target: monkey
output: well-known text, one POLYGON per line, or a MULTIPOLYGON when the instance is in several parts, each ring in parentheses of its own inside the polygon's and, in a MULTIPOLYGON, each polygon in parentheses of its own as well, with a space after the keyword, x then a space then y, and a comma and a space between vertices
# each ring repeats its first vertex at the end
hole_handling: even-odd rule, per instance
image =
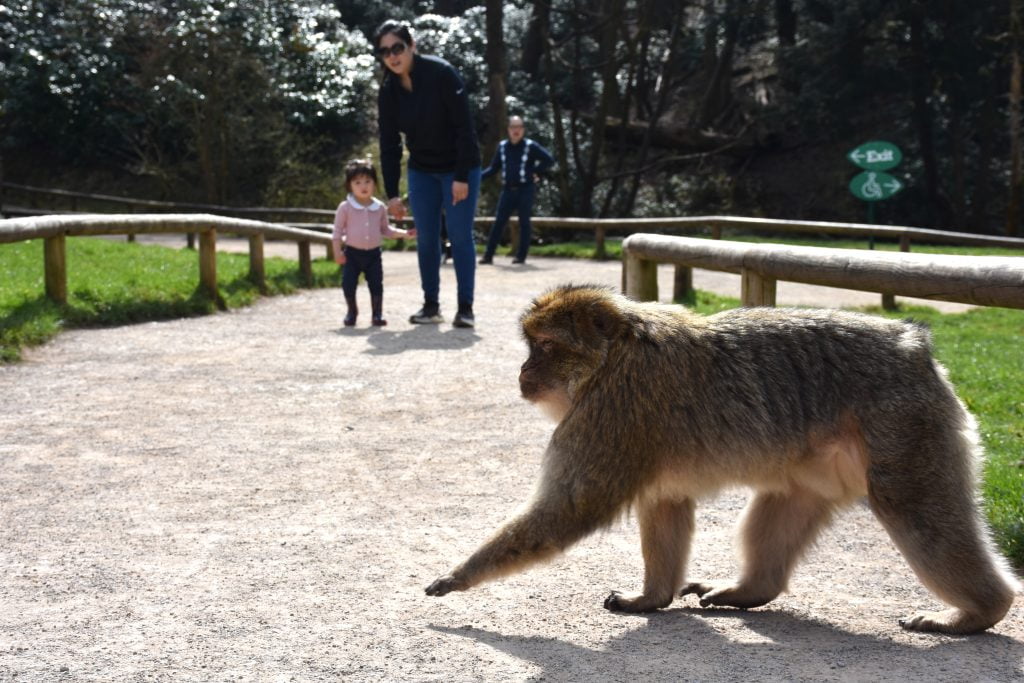
POLYGON ((703 316, 678 305, 633 301, 600 286, 568 284, 536 297, 519 319, 529 354, 518 375, 522 397, 546 411, 557 423, 542 460, 540 480, 531 500, 465 561, 427 586, 427 595, 441 596, 519 571, 561 553, 578 540, 631 512, 637 516, 644 567, 641 593, 610 592, 603 604, 608 610, 635 613, 665 609, 677 597, 696 595, 700 605, 748 609, 765 605, 785 590, 795 566, 838 511, 863 498, 924 585, 951 609, 914 614, 898 622, 906 630, 966 634, 990 628, 1005 616, 1021 586, 996 550, 977 503, 980 449, 975 422, 933 355, 930 330, 915 323, 841 310, 744 308, 703 316), (687 581, 685 574, 695 522, 696 501, 738 484, 754 490, 740 520, 741 572, 736 580, 687 581))

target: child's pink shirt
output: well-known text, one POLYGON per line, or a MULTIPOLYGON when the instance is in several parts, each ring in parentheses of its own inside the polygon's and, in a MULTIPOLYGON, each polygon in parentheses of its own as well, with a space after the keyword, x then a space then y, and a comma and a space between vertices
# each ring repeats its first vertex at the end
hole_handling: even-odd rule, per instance
POLYGON ((347 198, 340 203, 336 211, 332 235, 336 253, 340 250, 343 237, 346 245, 361 249, 372 249, 380 246, 384 237, 405 237, 406 231, 393 229, 389 223, 385 204, 374 197, 369 207, 363 205, 350 193, 347 198))

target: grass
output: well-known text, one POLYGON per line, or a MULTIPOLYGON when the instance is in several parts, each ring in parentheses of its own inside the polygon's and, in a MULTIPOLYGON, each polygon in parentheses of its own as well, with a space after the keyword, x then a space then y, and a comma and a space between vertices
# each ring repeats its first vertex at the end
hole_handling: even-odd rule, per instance
MULTIPOLYGON (((69 304, 58 306, 44 297, 42 241, 0 245, 0 362, 17 361, 24 347, 42 344, 65 328, 103 326, 207 314, 222 308, 247 306, 262 295, 248 277, 248 255, 218 253, 218 282, 222 301, 213 301, 198 286, 198 259, 195 252, 92 238, 70 238, 67 242, 69 304)), ((1024 339, 1024 311, 982 307, 962 314, 941 314, 929 308, 906 308, 898 312, 873 312, 921 320, 932 328, 938 358, 946 365, 961 397, 978 418, 987 455, 984 490, 985 506, 999 545, 1017 568, 1024 568, 1024 400, 1024 364, 1019 340, 1024 339)), ((301 287, 295 261, 269 257, 265 263, 268 294, 285 294, 301 287)), ((533 247, 530 254, 592 259, 594 243, 561 243, 533 247)), ((705 314, 740 305, 737 300, 698 291, 690 304, 705 314)), ((317 260, 313 262, 315 286, 336 286, 339 268, 332 262, 317 260)), ((936 253, 1024 255, 1013 251, 953 247, 933 247, 936 253)), ((621 253, 621 240, 608 240, 608 257, 618 258, 621 253)), ((829 246, 867 247, 863 242, 828 242, 829 246)), ((822 245, 822 241, 802 240, 801 244, 822 245)))
MULTIPOLYGON (((0 250, 0 363, 19 360, 22 348, 44 343, 65 328, 107 326, 208 314, 222 308, 235 308, 249 305, 262 294, 248 278, 249 263, 247 254, 218 253, 218 283, 221 299, 215 302, 198 285, 198 258, 195 252, 91 238, 69 238, 67 242, 68 302, 63 307, 45 298, 42 247, 40 240, 1 245, 0 250)), ((265 262, 267 294, 289 293, 300 287, 298 268, 294 261, 269 257, 265 262)), ((314 286, 328 286, 337 282, 338 267, 333 262, 313 261, 314 286)))

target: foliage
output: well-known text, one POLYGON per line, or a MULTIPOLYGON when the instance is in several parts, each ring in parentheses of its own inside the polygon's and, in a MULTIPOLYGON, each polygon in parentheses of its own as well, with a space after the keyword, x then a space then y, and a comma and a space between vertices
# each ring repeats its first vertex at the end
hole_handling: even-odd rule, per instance
POLYGON ((320 169, 334 170, 342 163, 340 152, 361 137, 371 122, 372 60, 364 36, 345 27, 333 6, 312 0, 249 2, 189 0, 156 3, 133 0, 91 0, 87 2, 29 2, 0 6, 0 89, 2 100, 3 149, 8 168, 26 175, 41 158, 57 166, 85 165, 119 169, 121 173, 150 178, 161 194, 181 200, 256 202, 276 174, 290 163, 313 161, 320 169))
MULTIPOLYGON (((894 172, 907 189, 878 207, 880 222, 983 232, 1003 231, 1007 213, 1012 150, 1010 64, 1019 45, 1006 28, 1010 9, 1001 3, 924 3, 919 0, 814 0, 665 2, 661 0, 511 0, 502 7, 508 112, 525 115, 529 135, 556 153, 557 171, 536 198, 538 214, 584 216, 655 216, 717 213, 847 221, 861 221, 865 207, 846 190, 855 170, 845 153, 867 139, 888 139, 901 147, 905 160, 894 172)), ((41 0, 0 5, 1 149, 8 179, 68 177, 121 186, 126 176, 149 197, 256 203, 289 203, 292 196, 330 206, 341 162, 374 140, 374 83, 382 74, 369 55, 367 40, 381 20, 392 17, 410 21, 421 51, 442 56, 463 73, 473 95, 479 132, 486 138, 504 123, 488 119, 485 5, 471 0, 397 0, 389 4, 338 0, 259 0, 244 5, 234 0, 41 0)), ((496 185, 486 185, 481 211, 491 211, 496 185)))

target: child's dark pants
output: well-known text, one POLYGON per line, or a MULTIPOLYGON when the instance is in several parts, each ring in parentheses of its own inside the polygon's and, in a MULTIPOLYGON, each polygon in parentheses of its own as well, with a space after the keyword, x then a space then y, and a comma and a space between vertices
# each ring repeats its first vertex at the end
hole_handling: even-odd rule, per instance
POLYGON ((383 278, 381 248, 365 250, 345 245, 344 250, 346 258, 342 278, 342 288, 346 299, 355 299, 359 275, 363 272, 371 296, 381 296, 383 289, 383 278))

